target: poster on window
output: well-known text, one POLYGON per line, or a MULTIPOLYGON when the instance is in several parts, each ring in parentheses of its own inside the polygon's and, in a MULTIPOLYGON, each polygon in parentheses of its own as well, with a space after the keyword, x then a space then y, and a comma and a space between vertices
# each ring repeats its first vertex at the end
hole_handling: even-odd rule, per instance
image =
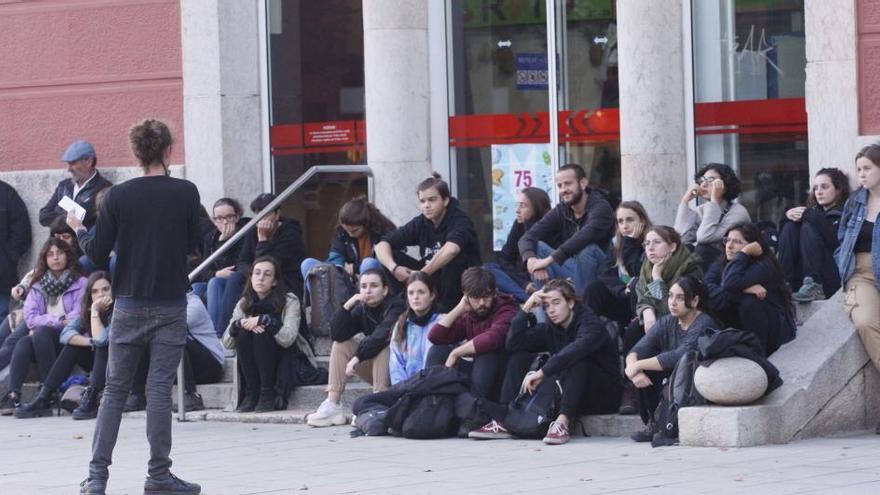
POLYGON ((492 161, 493 233, 493 250, 500 251, 504 245, 511 227, 515 223, 517 192, 528 187, 536 187, 544 189, 552 197, 552 186, 553 174, 550 153, 550 145, 546 143, 532 144, 491 145, 492 161))

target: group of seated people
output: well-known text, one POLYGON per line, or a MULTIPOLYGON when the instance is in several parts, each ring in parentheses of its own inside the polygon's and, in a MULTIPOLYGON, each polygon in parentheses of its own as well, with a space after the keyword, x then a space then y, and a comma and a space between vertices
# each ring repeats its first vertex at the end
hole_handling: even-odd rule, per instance
MULTIPOLYGON (((327 397, 306 422, 315 427, 346 424, 346 412, 341 400, 348 378, 358 375, 379 393, 431 366, 446 365, 469 375, 473 396, 503 404, 551 379, 564 383, 560 411, 543 441, 551 445, 568 442, 573 419, 584 413, 643 413, 657 405, 662 380, 704 329, 734 327, 755 333, 767 357, 796 336, 793 301, 807 302, 831 296, 842 284, 834 256, 850 182, 838 169, 822 169, 816 176, 808 205, 787 211, 775 250, 769 243, 763 226, 751 223, 748 211, 736 201, 741 183, 729 165, 710 164, 701 169, 679 205, 674 227, 653 224, 639 201, 624 201, 614 210, 601 190, 591 188, 581 166, 569 163, 555 174, 560 201, 553 209, 546 191, 530 187, 519 192, 515 223, 495 262, 482 264, 476 230, 440 176, 434 175, 417 185, 420 214, 401 227, 396 226, 362 196, 344 204, 327 261, 306 258, 301 226, 275 209, 194 281, 185 361, 187 410, 200 407, 195 385, 221 379, 225 348, 235 350, 242 386, 237 412, 259 412, 279 409, 279 361, 290 351, 314 368, 316 358, 304 325, 304 306, 310 302, 309 274, 318 266, 328 265, 352 282, 352 293, 333 313, 327 397), (546 361, 536 362, 537 354, 550 354, 546 361), (418 260, 405 252, 417 247, 418 260)), ((0 412, 23 418, 50 414, 55 392, 76 364, 91 372, 90 385, 73 415, 75 419, 94 417, 106 367, 113 299, 109 283, 113 269, 84 272, 73 232, 52 232, 32 273, 11 294, 24 302, 22 322, 11 315, 0 328, 0 369, 10 362, 11 382, 0 412), (42 385, 34 401, 20 404, 21 388, 31 363, 36 363, 42 385)), ((215 203, 198 262, 217 250, 248 222, 238 201, 225 197, 215 203)), ((471 438, 507 438, 502 409, 488 423, 470 432, 471 438)), ((259 195, 249 206, 256 215, 275 199, 272 194, 259 195)), ((135 386, 129 410, 142 407, 143 389, 135 386)), ((649 424, 632 438, 649 441, 656 427, 649 424)))

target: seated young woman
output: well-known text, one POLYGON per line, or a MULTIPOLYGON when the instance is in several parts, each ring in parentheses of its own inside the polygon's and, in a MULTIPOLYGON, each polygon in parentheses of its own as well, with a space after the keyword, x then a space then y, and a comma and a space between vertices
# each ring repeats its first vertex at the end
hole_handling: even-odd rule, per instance
POLYGON ((725 252, 711 266, 704 280, 709 294, 709 308, 725 326, 753 332, 763 347, 766 356, 770 355, 782 345, 795 338, 796 326, 790 290, 785 282, 785 277, 780 265, 759 228, 750 223, 729 229, 725 238, 725 252))
POLYGON ((560 413, 551 424, 543 441, 547 444, 563 444, 569 441, 571 420, 581 414, 596 414, 611 413, 617 410, 620 397, 619 363, 616 343, 612 340, 601 321, 590 310, 579 303, 573 284, 567 280, 552 279, 539 291, 533 293, 512 321, 506 344, 509 356, 501 398, 501 407, 496 411, 489 411, 494 419, 484 426, 469 433, 469 438, 484 439, 511 438, 510 434, 504 426, 505 405, 521 392, 533 394, 543 380, 561 380, 563 388, 560 413), (550 353, 550 357, 535 373, 529 373, 529 369, 538 353, 550 353), (538 323, 532 311, 542 306, 549 319, 548 323, 538 323))
POLYGON ((33 276, 34 281, 25 300, 23 314, 29 333, 18 340, 13 351, 10 366, 9 391, 0 404, 0 415, 10 415, 20 404, 21 390, 31 362, 36 362, 41 382, 45 382, 61 347, 59 338, 63 328, 79 316, 81 302, 87 279, 81 276, 78 260, 71 245, 60 239, 53 237, 46 241, 41 250, 33 276))
POLYGON ((840 287, 840 277, 833 255, 839 244, 837 234, 843 206, 847 201, 850 191, 849 180, 845 173, 835 168, 824 168, 818 171, 814 179, 814 184, 806 206, 792 208, 787 211, 781 225, 777 250, 778 258, 791 288, 796 291, 792 296, 795 301, 805 303, 823 299, 835 293, 840 287))
POLYGON ((677 279, 669 289, 667 301, 669 314, 659 318, 651 331, 641 338, 626 357, 625 375, 639 391, 638 407, 640 416, 645 424, 645 429, 632 434, 631 438, 638 442, 650 442, 658 429, 653 420, 653 413, 659 404, 663 380, 669 376, 680 359, 686 352, 697 349, 697 339, 709 328, 717 328, 717 324, 705 311, 708 297, 705 286, 697 279, 687 276, 677 279))
POLYGON ((371 385, 374 392, 385 391, 390 385, 389 364, 390 352, 388 348, 392 329, 404 309, 403 300, 399 297, 389 297, 389 287, 384 271, 374 269, 360 273, 359 292, 351 297, 332 317, 331 336, 333 343, 331 347, 327 397, 315 412, 307 416, 307 424, 314 427, 333 426, 347 424, 345 410, 340 401, 348 377, 357 375, 371 385), (358 342, 354 337, 363 333, 363 339, 358 342))
POLYGON ((390 378, 392 385, 405 381, 424 369, 427 356, 432 344, 428 338, 429 331, 443 315, 437 309, 435 302, 437 295, 430 278, 421 272, 416 271, 411 273, 405 288, 407 307, 394 326, 391 339, 390 378))
MULTIPOLYGON (((247 224, 250 218, 244 216, 243 208, 237 200, 225 197, 216 200, 212 208, 212 227, 202 238, 199 263, 213 254, 220 248, 243 227, 247 224)), ((226 281, 235 270, 235 265, 244 242, 242 238, 216 259, 192 283, 193 292, 205 301, 216 312, 227 286, 226 281)), ((235 290, 234 283, 229 290, 235 290)))
POLYGON ((103 390, 106 378, 108 351, 108 342, 113 305, 113 298, 110 278, 108 273, 98 269, 88 277, 82 300, 80 314, 64 328, 60 336, 60 341, 64 346, 34 399, 15 410, 15 418, 29 418, 51 416, 55 393, 76 365, 90 372, 90 384, 85 390, 78 406, 73 412, 73 419, 79 420, 96 418, 98 408, 98 396, 103 390))
POLYGON ((635 286, 638 280, 638 275, 645 258, 645 250, 643 244, 647 230, 653 226, 643 206, 637 201, 625 201, 620 204, 616 211, 617 228, 614 243, 607 253, 604 267, 600 272, 598 278, 587 285, 584 296, 584 302, 596 315, 603 316, 618 323, 624 329, 635 316, 635 286))
POLYGON ((261 256, 254 260, 252 271, 241 299, 236 305, 223 337, 223 343, 226 348, 236 350, 238 366, 243 378, 244 397, 235 411, 240 412, 264 412, 274 410, 276 402, 276 383, 278 363, 281 352, 293 345, 308 357, 311 363, 315 364, 314 355, 307 340, 300 332, 300 303, 295 294, 289 292, 281 278, 281 272, 277 261, 272 256, 261 256))
POLYGON ((549 211, 551 207, 548 194, 542 189, 534 187, 527 187, 517 193, 517 201, 515 221, 511 227, 504 245, 496 257, 497 262, 484 264, 485 268, 489 269, 495 277, 497 286, 500 291, 513 296, 521 304, 528 299, 527 287, 531 282, 531 277, 525 266, 518 247, 518 243, 523 234, 549 211))

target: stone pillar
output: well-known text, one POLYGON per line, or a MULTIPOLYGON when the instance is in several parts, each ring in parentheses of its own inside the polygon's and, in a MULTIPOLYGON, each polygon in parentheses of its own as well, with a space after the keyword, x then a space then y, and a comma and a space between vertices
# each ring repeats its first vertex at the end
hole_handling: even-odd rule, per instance
MULTIPOLYGON (((853 157, 860 147, 877 140, 878 136, 859 136, 859 108, 857 78, 856 17, 854 0, 805 0, 806 60, 806 106, 808 117, 808 137, 810 172, 811 177, 823 167, 837 167, 847 172, 852 179, 854 171, 853 157)), ((872 3, 880 7, 880 3, 873 1, 872 3)))
POLYGON ((428 4, 422 0, 372 0, 363 2, 366 124, 367 134, 367 162, 374 172, 375 200, 378 207, 396 223, 401 224, 418 214, 415 189, 417 184, 432 173, 430 158, 430 101, 428 43, 428 4))
POLYGON ((198 185, 203 203, 209 208, 215 200, 224 196, 236 198, 245 204, 263 190, 261 125, 263 118, 260 99, 259 28, 257 3, 250 0, 201 0, 181 2, 181 19, 184 89, 183 94, 186 155, 186 178, 198 185))
POLYGON ((683 17, 682 0, 628 0, 617 4, 621 144, 622 196, 624 200, 638 200, 645 206, 654 223, 672 225, 680 197, 687 186, 690 169, 687 162, 685 116, 684 85, 683 17))

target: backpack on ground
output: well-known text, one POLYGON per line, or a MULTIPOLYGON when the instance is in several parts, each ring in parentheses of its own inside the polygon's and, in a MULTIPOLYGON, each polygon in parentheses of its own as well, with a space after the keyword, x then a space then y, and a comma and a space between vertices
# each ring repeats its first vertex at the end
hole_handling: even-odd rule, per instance
POLYGON ((386 416, 387 425, 392 434, 415 439, 442 438, 454 436, 458 430, 460 418, 458 417, 456 403, 458 396, 469 392, 469 378, 454 369, 439 365, 423 370, 409 379, 397 385, 387 392, 399 397, 388 410, 386 416))
POLYGON ((334 314, 351 296, 354 290, 353 283, 341 268, 329 263, 320 263, 310 270, 307 276, 306 284, 308 288, 309 302, 311 309, 309 329, 311 334, 315 336, 329 336, 331 321, 334 314))
POLYGON ((562 385, 558 377, 547 377, 538 386, 534 394, 520 393, 509 405, 504 421, 504 425, 510 433, 519 438, 541 439, 545 436, 552 421, 558 416, 562 397, 562 385))
POLYGON ((653 447, 677 444, 679 434, 678 411, 684 407, 697 406, 706 404, 706 400, 699 394, 694 384, 694 375, 697 368, 700 364, 698 360, 699 351, 691 351, 684 354, 679 360, 669 377, 665 380, 660 402, 655 413, 655 420, 659 431, 652 442, 653 447))

